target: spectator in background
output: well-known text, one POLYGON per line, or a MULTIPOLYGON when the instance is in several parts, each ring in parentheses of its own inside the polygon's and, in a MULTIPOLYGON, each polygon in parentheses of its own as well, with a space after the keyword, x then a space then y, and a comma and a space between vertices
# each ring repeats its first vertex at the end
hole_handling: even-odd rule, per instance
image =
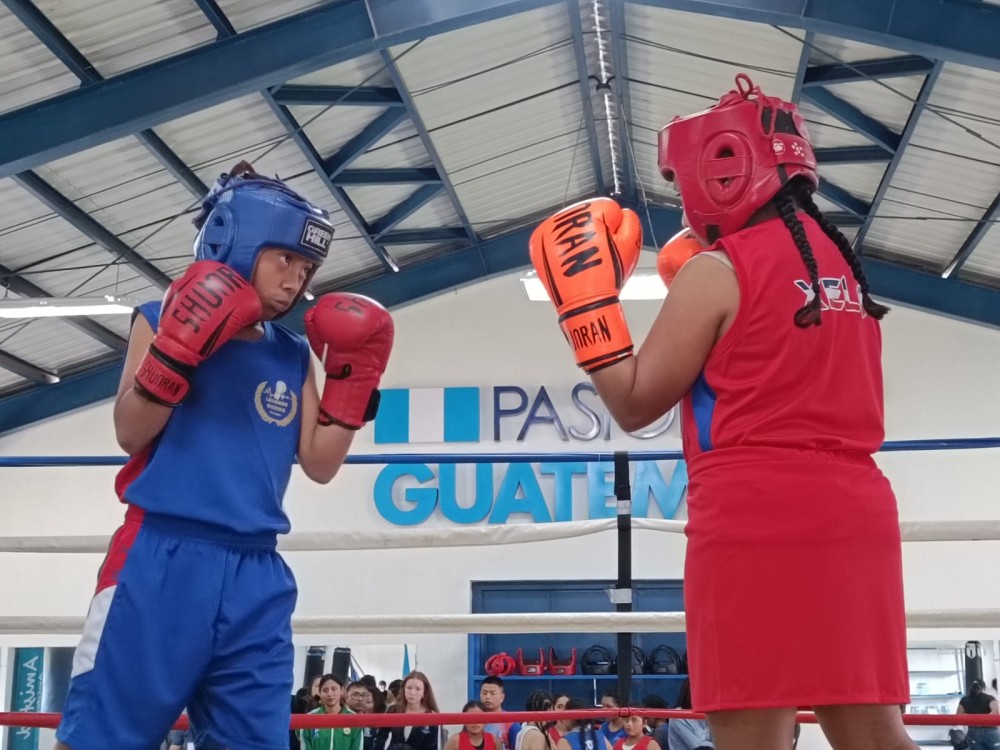
MULTIPOLYGON (((991 696, 984 691, 985 684, 979 680, 974 680, 967 694, 961 698, 957 712, 959 714, 986 715, 1000 713, 1000 705, 995 697, 991 696)), ((979 727, 969 726, 966 731, 966 740, 969 750, 1000 750, 1000 730, 996 727, 979 727)))
MULTIPOLYGON (((350 710, 357 714, 366 714, 373 713, 375 705, 375 695, 366 684, 357 681, 350 684, 347 689, 345 703, 350 710)), ((376 729, 369 727, 361 728, 362 736, 362 750, 373 750, 376 736, 376 729)))
MULTIPOLYGON (((413 671, 402 682, 399 699, 388 709, 386 713, 398 713, 413 714, 415 721, 420 714, 439 713, 438 706, 428 679, 422 672, 413 671)), ((405 744, 412 750, 440 750, 440 730, 435 726, 415 724, 411 726, 399 727, 383 727, 378 730, 375 742, 375 750, 385 750, 390 745, 405 744)))
MULTIPOLYGON (((668 720, 660 718, 648 718, 647 725, 653 738, 662 750, 668 750, 668 720)), ((657 710, 669 709, 669 705, 663 697, 655 694, 650 694, 644 698, 642 704, 643 708, 657 710)))
POLYGON ((387 709, 400 699, 399 691, 402 685, 402 680, 397 679, 390 682, 387 687, 386 704, 386 709, 387 709))
MULTIPOLYGON (((557 745, 564 733, 560 730, 560 721, 552 721, 548 729, 549 736, 552 740, 553 746, 557 745)), ((553 707, 553 711, 563 711, 571 697, 565 694, 558 694, 554 696, 553 707)))
MULTIPOLYGON (((601 724, 599 731, 608 742, 608 743, 613 748, 618 740, 625 737, 626 733, 624 728, 623 717, 615 716, 601 724)), ((616 709, 620 708, 620 699, 616 690, 610 690, 605 692, 601 699, 601 706, 606 709, 616 709)))
MULTIPOLYGON (((501 677, 489 676, 482 681, 480 692, 480 701, 489 713, 503 712, 503 703, 505 699, 504 683, 501 677)), ((503 750, 514 750, 517 734, 520 729, 520 724, 491 723, 486 725, 486 732, 496 736, 503 750)))
MULTIPOLYGON (((495 737, 485 732, 484 723, 470 723, 464 725, 462 730, 457 734, 449 738, 445 745, 443 750, 500 750, 495 737)), ((485 708, 481 702, 475 700, 466 702, 461 712, 473 714, 485 712, 485 708)), ((469 719, 475 721, 470 715, 469 719)))
MULTIPOLYGON (((660 745, 650 736, 645 734, 646 722, 642 716, 633 715, 623 718, 623 727, 625 731, 625 736, 621 738, 615 743, 613 750, 661 750, 660 745)), ((641 704, 635 704, 633 708, 642 708, 641 704)), ((665 746, 662 750, 668 750, 665 746)))
MULTIPOLYGON (((556 750, 613 750, 603 734, 593 728, 590 721, 585 719, 561 720, 563 736, 557 745, 556 750)), ((592 709, 590 705, 579 699, 573 698, 566 703, 565 710, 574 711, 592 709)))
MULTIPOLYGON (((304 750, 361 750, 363 735, 361 728, 318 728, 301 730, 301 734, 304 750)), ((309 714, 354 714, 343 702, 343 687, 338 678, 331 674, 323 675, 320 682, 320 695, 321 705, 309 714)))
MULTIPOLYGON (((673 719, 669 721, 668 738, 669 750, 715 750, 707 722, 703 720, 687 719, 673 719)), ((686 678, 683 682, 679 693, 677 708, 688 710, 692 709, 690 679, 686 678)))
MULTIPOLYGON (((539 720, 522 724, 520 730, 516 736, 515 750, 554 750, 555 745, 558 740, 554 741, 547 731, 548 722, 539 720)), ((551 711, 553 703, 552 696, 545 691, 537 690, 529 694, 525 706, 525 710, 533 712, 546 711, 551 711)))

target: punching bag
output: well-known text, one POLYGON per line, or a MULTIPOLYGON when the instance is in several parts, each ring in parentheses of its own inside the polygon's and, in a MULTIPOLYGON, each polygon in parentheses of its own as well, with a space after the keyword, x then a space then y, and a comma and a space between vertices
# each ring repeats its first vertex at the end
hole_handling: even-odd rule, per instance
POLYGON ((349 677, 351 665, 351 649, 348 647, 335 647, 333 655, 333 660, 331 672, 345 687, 350 682, 349 677))
POLYGON ((967 695, 970 691, 974 681, 979 681, 981 685, 985 685, 984 679, 982 657, 982 647, 980 642, 976 641, 968 641, 965 645, 965 691, 967 695))
POLYGON ((309 687, 315 678, 324 674, 326 650, 326 646, 311 646, 307 650, 304 674, 304 682, 303 687, 309 687))

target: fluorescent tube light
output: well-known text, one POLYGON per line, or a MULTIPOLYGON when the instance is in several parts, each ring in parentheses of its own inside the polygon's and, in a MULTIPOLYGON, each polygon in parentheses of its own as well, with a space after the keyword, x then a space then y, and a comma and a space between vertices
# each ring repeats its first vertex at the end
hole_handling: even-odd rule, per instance
MULTIPOLYGON (((628 279, 620 295, 621 300, 661 300, 665 298, 667 290, 656 272, 637 272, 628 279)), ((549 297, 541 281, 536 274, 533 273, 520 279, 529 301, 549 301, 549 297)))
POLYGON ((0 300, 0 318, 12 318, 16 319, 52 317, 110 315, 117 314, 131 314, 135 306, 133 302, 126 298, 107 295, 107 296, 87 298, 41 298, 0 300))

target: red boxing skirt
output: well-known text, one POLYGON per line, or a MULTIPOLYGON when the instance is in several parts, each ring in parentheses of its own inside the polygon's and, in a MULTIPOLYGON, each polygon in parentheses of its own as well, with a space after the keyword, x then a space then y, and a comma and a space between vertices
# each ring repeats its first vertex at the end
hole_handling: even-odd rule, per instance
POLYGON ((896 501, 890 484, 870 457, 811 451, 754 448, 713 451, 695 457, 690 466, 685 584, 689 662, 694 709, 700 711, 828 705, 909 703, 901 548, 896 501))

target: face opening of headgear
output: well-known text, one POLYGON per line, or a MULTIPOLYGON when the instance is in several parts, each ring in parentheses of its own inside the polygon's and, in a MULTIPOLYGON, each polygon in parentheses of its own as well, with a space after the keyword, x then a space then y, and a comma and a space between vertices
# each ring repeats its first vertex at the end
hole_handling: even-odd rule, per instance
POLYGON ((659 132, 658 165, 662 175, 677 186, 690 227, 699 236, 711 242, 742 229, 754 214, 769 202, 782 187, 795 177, 800 177, 815 190, 818 186, 816 160, 804 120, 795 105, 781 99, 764 95, 745 73, 736 75, 736 88, 721 97, 718 103, 707 110, 685 117, 675 118, 659 132))
POLYGON ((289 309, 300 300, 318 267, 327 257, 334 234, 334 228, 326 211, 312 204, 280 180, 257 174, 248 162, 242 161, 228 173, 223 173, 202 202, 202 209, 192 222, 199 231, 194 243, 195 260, 214 260, 231 267, 251 283, 258 258, 263 250, 272 248, 287 250, 312 262, 315 266, 303 284, 289 309))

